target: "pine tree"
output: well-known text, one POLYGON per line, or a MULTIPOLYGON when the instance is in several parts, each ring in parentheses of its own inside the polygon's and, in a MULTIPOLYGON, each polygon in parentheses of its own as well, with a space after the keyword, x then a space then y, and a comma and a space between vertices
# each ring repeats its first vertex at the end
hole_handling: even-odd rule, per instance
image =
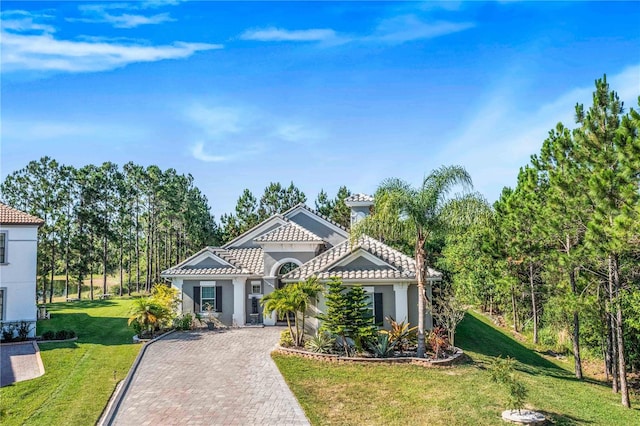
POLYGON ((349 324, 348 303, 345 292, 345 288, 341 280, 337 278, 332 278, 327 284, 327 289, 325 293, 325 300, 326 312, 317 316, 318 319, 322 321, 321 330, 325 331, 335 336, 340 337, 345 354, 349 357, 349 347, 347 339, 350 332, 349 324))
POLYGON ((374 323, 374 318, 372 314, 372 310, 371 301, 361 285, 355 285, 350 288, 346 295, 348 333, 348 336, 352 339, 359 350, 366 348, 368 342, 377 335, 377 327, 374 323))

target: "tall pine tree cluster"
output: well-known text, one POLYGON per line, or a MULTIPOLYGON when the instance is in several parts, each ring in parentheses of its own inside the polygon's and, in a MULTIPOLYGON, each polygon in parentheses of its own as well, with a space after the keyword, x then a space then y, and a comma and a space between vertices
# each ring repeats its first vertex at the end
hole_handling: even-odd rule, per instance
POLYGON ((640 371, 640 114, 633 108, 626 114, 616 93, 610 89, 605 77, 596 81, 592 107, 576 106, 576 129, 570 130, 560 123, 550 132, 541 149, 520 171, 515 189, 505 188, 490 213, 455 235, 448 235, 439 266, 449 273, 457 295, 492 313, 501 313, 517 332, 530 332, 534 342, 549 344, 562 351, 565 346, 574 354, 576 378, 583 378, 582 360, 586 354, 602 357, 607 376, 615 392, 620 392, 623 405, 629 406, 628 370, 640 371))

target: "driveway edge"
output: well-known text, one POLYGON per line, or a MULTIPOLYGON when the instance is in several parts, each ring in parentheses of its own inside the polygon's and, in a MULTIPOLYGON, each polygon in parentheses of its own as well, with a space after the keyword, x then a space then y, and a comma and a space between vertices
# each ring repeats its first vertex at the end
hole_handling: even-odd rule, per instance
POLYGON ((126 392, 128 389, 140 363, 148 347, 152 344, 161 339, 174 333, 175 329, 144 344, 141 350, 138 354, 127 375, 124 380, 117 385, 104 411, 96 424, 98 426, 110 426, 126 392))

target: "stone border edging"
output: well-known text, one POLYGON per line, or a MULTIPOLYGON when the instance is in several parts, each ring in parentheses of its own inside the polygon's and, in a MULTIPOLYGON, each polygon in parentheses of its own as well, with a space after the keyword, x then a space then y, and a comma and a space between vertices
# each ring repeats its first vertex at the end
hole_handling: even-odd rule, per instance
POLYGON ((153 343, 161 339, 174 333, 177 330, 172 330, 156 338, 144 343, 141 349, 133 363, 126 377, 116 387, 107 405, 101 415, 96 424, 98 426, 108 426, 112 424, 115 415, 122 401, 124 395, 128 389, 135 373, 148 347, 153 343))
POLYGON ((38 343, 55 343, 68 342, 77 341, 78 339, 77 335, 76 337, 68 339, 60 340, 37 340, 38 343))
POLYGON ((410 357, 369 358, 355 357, 346 357, 335 354, 322 354, 296 349, 276 346, 275 351, 279 353, 300 356, 309 359, 319 360, 337 363, 361 363, 406 364, 419 365, 427 367, 441 367, 450 366, 458 362, 463 359, 464 353, 461 349, 456 347, 453 355, 447 358, 439 360, 432 360, 424 358, 410 357))

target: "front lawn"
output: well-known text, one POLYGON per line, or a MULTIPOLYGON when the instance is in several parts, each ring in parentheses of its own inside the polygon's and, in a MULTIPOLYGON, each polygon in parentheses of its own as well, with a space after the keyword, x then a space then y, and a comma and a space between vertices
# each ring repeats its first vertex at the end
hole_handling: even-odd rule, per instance
POLYGON ((16 425, 83 425, 94 424, 98 419, 117 383, 125 377, 141 347, 131 343, 133 332, 126 324, 132 301, 123 299, 101 301, 85 301, 66 303, 56 303, 49 305, 52 319, 38 322, 37 335, 49 330, 72 329, 78 333, 78 341, 62 343, 39 343, 41 354, 46 373, 42 377, 0 388, 0 422, 3 426, 16 425))
POLYGON ((543 412, 557 424, 580 424, 587 423, 596 425, 629 424, 640 424, 640 398, 634 397, 632 401, 636 408, 629 410, 621 407, 619 395, 612 394, 608 386, 595 381, 578 382, 570 371, 542 357, 492 325, 485 317, 471 312, 459 326, 456 342, 474 361, 454 368, 437 369, 406 365, 365 365, 333 364, 290 356, 274 354, 273 358, 313 425, 342 425, 365 424, 493 425, 501 423, 500 414, 505 407, 507 398, 503 390, 490 382, 486 366, 496 355, 509 356, 517 360, 518 373, 529 390, 528 406, 543 412))

